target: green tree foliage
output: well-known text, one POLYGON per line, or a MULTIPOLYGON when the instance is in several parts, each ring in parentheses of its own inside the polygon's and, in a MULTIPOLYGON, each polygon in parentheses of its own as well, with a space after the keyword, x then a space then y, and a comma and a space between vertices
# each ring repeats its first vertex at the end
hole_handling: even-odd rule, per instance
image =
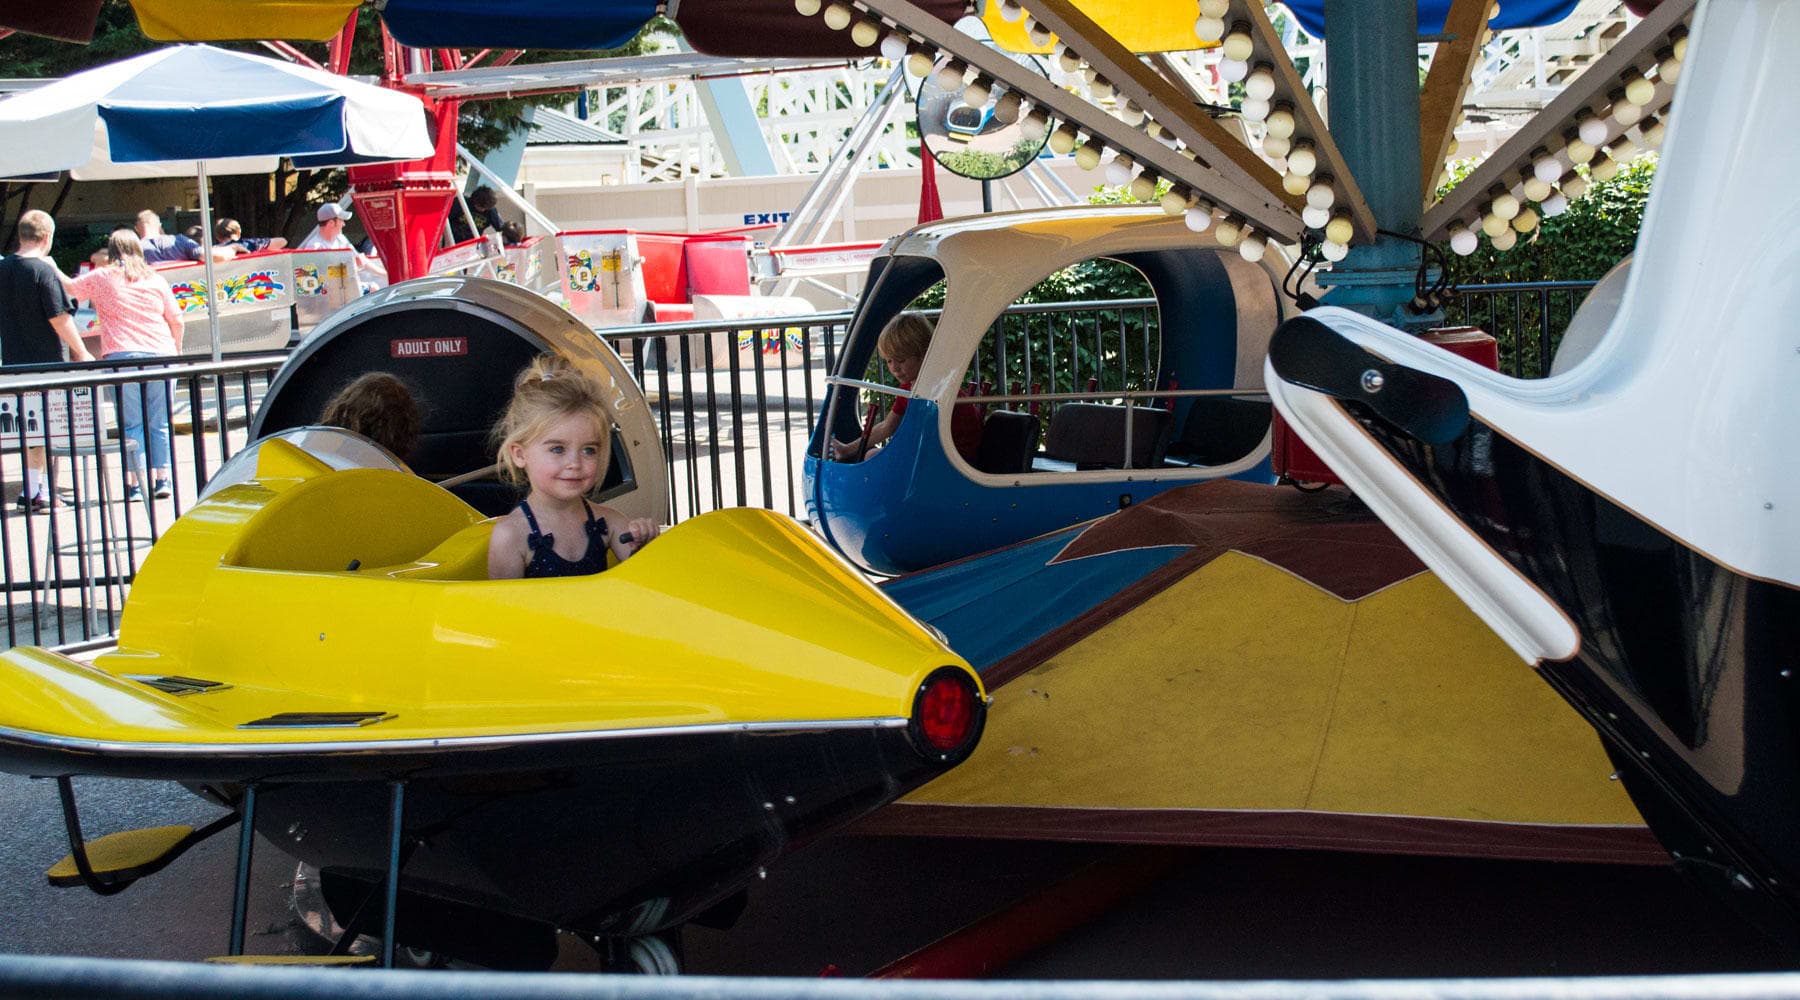
MULTIPOLYGON (((1592 182, 1583 197, 1572 201, 1563 215, 1543 220, 1538 230, 1507 251, 1495 251, 1484 234, 1475 253, 1465 258, 1452 257, 1451 278, 1459 286, 1511 282, 1597 280, 1633 250, 1657 164, 1655 155, 1645 155, 1623 166, 1612 180, 1592 182)), ((1474 162, 1458 163, 1452 173, 1453 184, 1473 170, 1474 162)))

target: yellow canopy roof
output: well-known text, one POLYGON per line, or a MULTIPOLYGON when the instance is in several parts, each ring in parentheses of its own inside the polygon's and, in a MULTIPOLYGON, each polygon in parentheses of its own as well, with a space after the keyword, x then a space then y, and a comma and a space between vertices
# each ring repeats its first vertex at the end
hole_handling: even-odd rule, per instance
MULTIPOLYGON (((1214 43, 1202 43, 1195 33, 1196 7, 1192 0, 1169 2, 1165 0, 1075 0, 1073 5, 1134 53, 1181 51, 1213 47, 1214 43)), ((1007 51, 1045 54, 1053 51, 1054 41, 1041 47, 1032 43, 1025 30, 1025 20, 1008 21, 999 15, 999 4, 990 4, 983 19, 995 43, 1007 51)))

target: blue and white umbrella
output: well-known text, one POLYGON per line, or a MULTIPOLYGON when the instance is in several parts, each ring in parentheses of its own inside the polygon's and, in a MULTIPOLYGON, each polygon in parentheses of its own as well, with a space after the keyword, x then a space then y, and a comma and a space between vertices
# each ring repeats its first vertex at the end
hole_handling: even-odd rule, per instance
MULTIPOLYGON (((413 96, 302 66, 203 45, 172 47, 73 75, 0 102, 0 177, 19 177, 68 170, 76 180, 195 175, 199 177, 208 287, 213 285, 208 174, 272 172, 284 155, 303 168, 419 158, 431 155, 432 145, 422 104, 413 96)), ((211 315, 214 357, 218 356, 217 312, 211 315)))

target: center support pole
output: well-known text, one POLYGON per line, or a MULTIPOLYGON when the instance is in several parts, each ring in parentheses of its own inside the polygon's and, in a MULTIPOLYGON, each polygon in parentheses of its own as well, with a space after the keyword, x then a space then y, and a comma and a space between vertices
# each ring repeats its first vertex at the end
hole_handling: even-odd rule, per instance
MULTIPOLYGON (((1424 206, 1419 167, 1421 86, 1417 50, 1417 0, 1325 0, 1328 106, 1332 134, 1381 229, 1417 235, 1424 206)), ((1412 297, 1421 247, 1392 237, 1382 237, 1373 245, 1356 247, 1320 281, 1333 287, 1323 301, 1387 320, 1412 297)))

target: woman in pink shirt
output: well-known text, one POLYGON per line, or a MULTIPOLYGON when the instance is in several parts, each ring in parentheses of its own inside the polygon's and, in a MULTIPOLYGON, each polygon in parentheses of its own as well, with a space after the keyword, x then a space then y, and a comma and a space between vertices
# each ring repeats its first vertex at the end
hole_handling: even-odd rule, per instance
MULTIPOLYGON (((100 323, 102 357, 106 359, 133 359, 175 356, 180 350, 185 325, 169 283, 146 263, 138 237, 131 228, 113 231, 105 249, 109 263, 67 282, 70 295, 92 302, 100 323)), ((169 496, 170 443, 169 400, 171 384, 166 380, 119 387, 118 402, 123 435, 136 443, 140 457, 147 453, 154 483, 153 495, 160 498, 169 496), (149 439, 144 438, 147 417, 149 439)), ((142 493, 135 468, 126 470, 126 500, 140 499, 142 493)))

